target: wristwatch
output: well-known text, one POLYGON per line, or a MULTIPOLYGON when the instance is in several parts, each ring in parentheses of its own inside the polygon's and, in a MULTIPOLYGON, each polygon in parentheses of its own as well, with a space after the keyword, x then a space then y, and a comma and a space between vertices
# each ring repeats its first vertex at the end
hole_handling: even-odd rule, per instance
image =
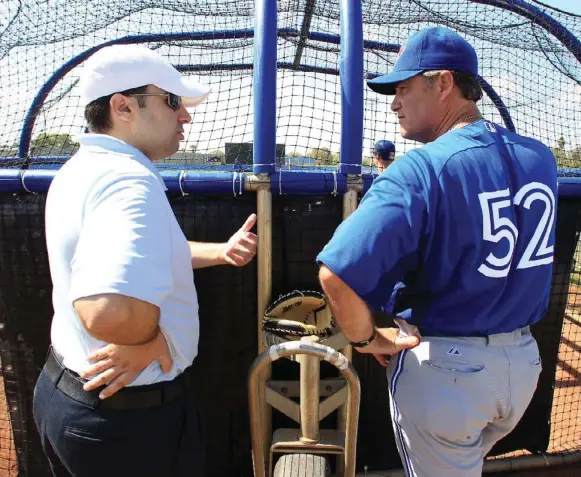
POLYGON ((356 342, 349 341, 349 343, 352 347, 357 348, 362 348, 367 346, 373 342, 377 335, 377 330, 374 326, 373 331, 373 332, 370 338, 366 340, 362 341, 356 342))

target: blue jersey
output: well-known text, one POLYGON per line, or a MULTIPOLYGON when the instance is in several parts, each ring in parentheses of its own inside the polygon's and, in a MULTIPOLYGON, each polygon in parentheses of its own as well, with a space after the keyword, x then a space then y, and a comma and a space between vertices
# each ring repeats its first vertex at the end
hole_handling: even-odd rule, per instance
POLYGON ((510 331, 537 322, 547 310, 551 283, 557 195, 557 171, 555 158, 547 147, 533 139, 520 136, 492 123, 481 121, 462 128, 450 131, 433 142, 409 152, 394 162, 371 186, 355 212, 337 228, 333 237, 317 257, 318 263, 324 264, 352 288, 373 310, 400 311, 399 315, 427 333, 466 336, 479 336, 510 331))

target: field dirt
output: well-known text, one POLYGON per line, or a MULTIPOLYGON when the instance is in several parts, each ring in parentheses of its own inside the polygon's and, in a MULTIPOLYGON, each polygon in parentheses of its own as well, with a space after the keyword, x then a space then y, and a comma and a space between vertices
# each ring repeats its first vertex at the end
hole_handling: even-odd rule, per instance
POLYGON ((0 373, 0 477, 16 477, 18 474, 18 465, 16 455, 10 418, 9 410, 4 390, 4 380, 2 375, 0 373))

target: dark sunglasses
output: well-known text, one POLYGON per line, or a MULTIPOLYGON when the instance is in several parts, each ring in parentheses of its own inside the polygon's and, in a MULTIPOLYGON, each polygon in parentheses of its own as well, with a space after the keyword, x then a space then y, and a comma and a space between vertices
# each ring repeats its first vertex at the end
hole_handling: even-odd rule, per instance
POLYGON ((137 93, 129 95, 131 96, 166 96, 168 99, 168 105, 172 110, 176 111, 180 109, 182 102, 181 96, 179 96, 169 92, 164 93, 137 93))

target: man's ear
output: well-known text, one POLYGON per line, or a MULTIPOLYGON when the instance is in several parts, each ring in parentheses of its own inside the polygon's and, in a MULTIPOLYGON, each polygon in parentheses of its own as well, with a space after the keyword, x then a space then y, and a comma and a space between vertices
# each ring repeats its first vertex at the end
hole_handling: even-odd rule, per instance
POLYGON ((451 71, 443 71, 438 77, 438 87, 441 99, 444 100, 448 98, 451 95, 454 88, 455 82, 451 71))
POLYGON ((132 118, 139 106, 134 98, 120 94, 121 93, 114 93, 111 98, 109 103, 110 107, 110 111, 111 117, 123 122, 129 122, 132 118))

